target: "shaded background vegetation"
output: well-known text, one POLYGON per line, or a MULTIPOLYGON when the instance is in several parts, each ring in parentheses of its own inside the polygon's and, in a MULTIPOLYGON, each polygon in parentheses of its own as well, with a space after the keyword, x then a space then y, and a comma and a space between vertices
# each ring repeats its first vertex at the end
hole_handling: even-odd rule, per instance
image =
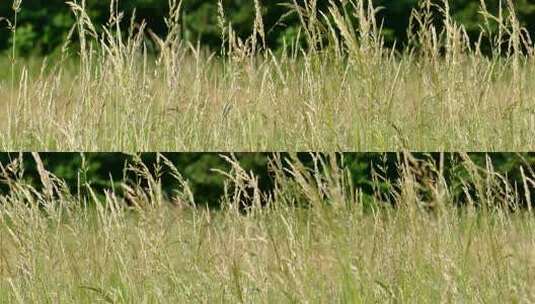
MULTIPOLYGON (((79 184, 87 183, 99 192, 113 187, 120 192, 120 183, 125 181, 136 182, 136 175, 126 169, 129 164, 133 164, 135 156, 119 153, 41 153, 45 168, 64 180, 72 191, 76 192, 79 184)), ((336 155, 340 166, 349 170, 353 184, 361 190, 365 199, 380 195, 382 200, 388 201, 390 193, 399 183, 401 164, 405 161, 402 153, 344 153, 336 155)), ((212 170, 217 169, 228 172, 231 166, 218 153, 162 153, 173 163, 188 182, 193 192, 197 204, 218 208, 224 191, 225 176, 212 170)), ((505 177, 519 194, 519 201, 523 200, 524 185, 520 169, 523 167, 526 175, 533 178, 532 171, 535 167, 535 154, 531 153, 516 154, 512 153, 469 153, 469 157, 474 163, 482 168, 489 168, 505 177)), ((462 165, 462 156, 457 153, 445 153, 443 158, 444 164, 442 169, 456 201, 462 203, 465 186, 470 192, 472 185, 466 167, 462 165)), ((275 155, 268 153, 237 153, 235 156, 243 168, 257 176, 261 190, 268 192, 273 189, 273 175, 268 162, 275 155)), ((40 187, 39 176, 33 158, 27 153, 0 153, 0 162, 4 168, 14 160, 22 156, 24 167, 24 179, 37 187, 40 187)), ((410 165, 419 171, 415 176, 423 178, 433 175, 432 171, 440 168, 440 153, 418 153, 410 155, 415 159, 410 165)), ((170 197, 179 185, 171 176, 169 170, 164 168, 161 173, 163 189, 170 197)), ((155 153, 140 154, 140 159, 154 174, 157 162, 155 153)), ((297 153, 297 157, 308 169, 313 167, 312 155, 308 153, 297 153)), ((4 194, 9 188, 2 183, 0 189, 4 194)), ((289 154, 279 154, 283 160, 289 160, 289 154)))
MULTIPOLYGON (((16 36, 18 53, 24 55, 43 55, 53 53, 65 40, 75 20, 67 4, 61 0, 23 0, 18 16, 16 36)), ((86 154, 86 166, 84 174, 80 175, 82 159, 80 154, 58 154, 43 154, 44 165, 51 171, 67 181, 70 187, 75 188, 81 177, 98 190, 112 187, 112 181, 118 182, 124 179, 125 162, 130 161, 132 156, 106 153, 86 154)), ((213 172, 211 168, 229 169, 228 164, 216 154, 202 153, 166 154, 190 182, 198 202, 216 206, 223 191, 223 176, 213 172)), ((221 43, 217 19, 217 1, 183 0, 182 37, 192 42, 200 41, 205 47, 217 50, 221 43)), ((397 154, 344 154, 344 166, 350 169, 354 183, 368 195, 373 195, 372 175, 374 171, 381 171, 386 180, 382 182, 383 191, 387 191, 399 176, 397 154)), ((300 19, 294 14, 288 14, 293 0, 262 0, 263 17, 267 34, 268 48, 280 48, 284 40, 288 41, 296 37, 300 19)), ((381 9, 378 16, 383 24, 383 31, 387 44, 391 45, 396 41, 403 46, 406 36, 410 13, 421 2, 417 0, 375 0, 374 4, 381 9)), ((134 10, 137 21, 145 20, 156 34, 165 35, 166 29, 164 19, 168 10, 168 0, 120 0, 119 4, 127 23, 134 10)), ((225 14, 240 36, 247 36, 251 33, 254 16, 254 0, 224 0, 225 14)), ((531 154, 490 154, 494 169, 507 176, 513 185, 521 183, 520 165, 531 166, 535 163, 535 156, 531 154)), ((465 25, 469 34, 475 39, 482 23, 479 11, 480 0, 450 0, 451 13, 457 21, 465 25)), ((268 154, 237 154, 245 169, 252 170, 259 176, 261 185, 265 189, 269 189, 272 185, 267 163, 268 154)), ((535 3, 529 0, 514 1, 518 16, 521 22, 533 36, 535 32, 535 3)), ((88 12, 95 24, 104 25, 109 17, 109 1, 87 1, 88 12)), ((449 177, 452 183, 464 173, 458 167, 459 155, 453 154, 446 157, 449 177)), ((0 24, 0 51, 7 51, 11 46, 13 37, 4 19, 0 24)), ((25 155, 26 179, 38 185, 34 163, 29 155, 25 155)), ((0 15, 13 23, 14 13, 11 7, 13 1, 0 1, 0 15)), ((485 154, 470 154, 474 161, 483 167, 486 163, 485 154)), ((495 13, 498 9, 499 0, 486 0, 489 9, 495 13)), ((5 165, 17 154, 0 154, 0 162, 5 165)), ((145 154, 141 157, 151 167, 155 160, 155 154, 145 154)), ((164 180, 164 188, 169 192, 176 186, 164 180)), ((318 1, 318 9, 324 10, 329 1, 318 1)), ((429 158, 436 162, 438 154, 425 155, 421 154, 421 158, 429 158)), ((300 154, 304 162, 310 164, 310 155, 300 154)))
MULTIPOLYGON (((74 22, 74 18, 67 4, 62 0, 24 0, 18 16, 17 39, 17 48, 20 54, 48 54, 57 49, 64 41, 74 22)), ((217 1, 191 0, 183 0, 182 37, 193 42, 200 41, 203 45, 216 50, 221 44, 217 18, 217 1)), ((285 39, 289 41, 296 37, 299 20, 296 14, 288 14, 292 0, 261 0, 268 46, 275 49, 280 47, 285 39)), ((418 4, 419 0, 374 0, 374 5, 382 8, 378 15, 383 25, 383 31, 387 44, 392 45, 394 41, 398 41, 398 45, 402 45, 405 40, 411 12, 418 4)), ((134 11, 138 22, 144 19, 156 34, 165 35, 166 30, 164 19, 168 11, 168 0, 122 0, 118 2, 121 10, 125 13, 124 21, 127 22, 134 11)), ((238 34, 245 37, 251 33, 254 17, 254 0, 223 0, 226 15, 238 34)), ((451 13, 457 21, 465 25, 469 34, 475 39, 482 24, 479 0, 456 0, 450 1, 451 13)), ((532 35, 535 31, 535 4, 529 0, 514 0, 520 21, 532 35)), ((105 24, 109 16, 109 1, 87 1, 87 9, 94 23, 100 25, 105 24)), ((9 49, 12 38, 5 21, 0 24, 0 50, 9 49)), ((0 16, 13 21, 12 1, 0 1, 0 16)), ((499 0, 485 0, 491 12, 497 12, 499 0)), ((318 10, 324 10, 329 1, 318 1, 318 10)))

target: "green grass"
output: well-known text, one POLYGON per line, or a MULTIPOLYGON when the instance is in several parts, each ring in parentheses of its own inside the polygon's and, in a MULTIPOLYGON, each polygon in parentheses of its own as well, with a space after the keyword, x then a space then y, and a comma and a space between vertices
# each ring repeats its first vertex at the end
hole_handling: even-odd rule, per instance
POLYGON ((25 221, 12 223, 10 228, 16 236, 9 236, 5 225, 0 232, 3 237, 0 294, 6 302, 23 303, 60 302, 92 303, 100 299, 115 303, 171 303, 210 302, 282 303, 329 302, 354 303, 385 302, 479 302, 483 303, 528 302, 535 300, 533 270, 535 266, 533 241, 535 229, 532 215, 522 213, 513 215, 495 214, 480 216, 466 212, 460 214, 450 211, 438 216, 404 211, 381 211, 374 215, 363 215, 357 210, 336 210, 318 207, 308 210, 285 209, 258 211, 255 215, 245 216, 230 212, 212 212, 199 210, 163 209, 146 211, 139 220, 121 210, 116 216, 106 212, 93 219, 83 211, 78 211, 62 221, 49 223, 44 215, 19 207, 13 214, 28 217, 25 221))
MULTIPOLYGON (((215 302, 276 303, 463 302, 494 303, 535 301, 533 283, 535 222, 531 209, 517 209, 520 202, 519 188, 502 183, 502 177, 495 172, 476 168, 467 160, 464 165, 475 170, 463 181, 478 185, 465 207, 455 207, 451 186, 439 175, 433 180, 422 183, 409 167, 401 166, 404 175, 398 182, 399 190, 392 191, 396 209, 377 199, 364 198, 349 184, 344 171, 325 158, 325 165, 309 172, 294 160, 285 175, 275 161, 276 190, 269 197, 255 186, 256 178, 244 171, 230 158, 233 169, 228 174, 228 193, 222 197, 222 210, 209 210, 193 206, 194 198, 189 195, 187 183, 182 183, 175 197, 163 197, 159 180, 140 164, 130 168, 141 174, 145 187, 128 184, 124 198, 112 192, 81 197, 65 189, 61 182, 43 168, 40 172, 43 189, 39 190, 18 179, 5 175, 12 192, 0 198, 0 297, 4 302, 25 303, 60 302, 93 303, 97 301, 116 303, 210 303, 215 302), (245 213, 238 206, 246 201, 252 206, 245 213), (421 193, 432 193, 427 199, 421 193)), ((174 167, 162 159, 162 165, 175 173, 174 167)), ((19 172, 13 162, 10 173, 19 172)))
MULTIPOLYGON (((93 33, 91 21, 80 15, 78 33, 83 42, 77 49, 73 44, 47 63, 43 73, 35 62, 28 64, 19 57, 12 66, 5 58, 2 70, 16 70, 13 84, 9 72, 0 83, 0 101, 5 110, 0 115, 0 149, 5 150, 120 151, 292 151, 308 150, 323 151, 450 150, 520 151, 535 149, 534 53, 513 14, 505 15, 498 21, 484 11, 487 22, 502 29, 499 33, 482 30, 482 41, 489 41, 492 54, 484 56, 478 44, 469 43, 464 37, 463 27, 453 22, 448 14, 434 15, 423 6, 413 14, 410 43, 404 50, 395 52, 384 47, 380 30, 371 11, 366 13, 362 1, 352 1, 359 22, 349 21, 333 6, 324 19, 307 10, 299 10, 306 23, 301 32, 306 42, 301 48, 289 40, 286 49, 277 51, 261 48, 262 28, 257 17, 255 32, 246 42, 236 38, 229 24, 220 16, 227 43, 223 56, 190 45, 178 36, 180 22, 170 25, 171 34, 163 40, 143 32, 125 35, 116 34, 114 25, 109 25, 102 34, 93 33), (149 40, 160 47, 156 55, 149 55, 144 51, 149 40), (440 32, 428 21, 432 17, 441 21, 445 31, 440 32)), ((170 16, 180 16, 180 12, 174 9, 170 16)), ((81 14, 82 8, 75 5, 75 11, 81 14)), ((515 6, 509 2, 509 12, 515 6)))

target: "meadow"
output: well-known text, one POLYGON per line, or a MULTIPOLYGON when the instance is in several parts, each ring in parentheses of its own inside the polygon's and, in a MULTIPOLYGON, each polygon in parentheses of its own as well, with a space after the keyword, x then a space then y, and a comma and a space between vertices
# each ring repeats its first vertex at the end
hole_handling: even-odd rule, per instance
MULTIPOLYGON (((221 198, 222 207, 218 210, 198 207, 187 182, 166 158, 160 155, 159 166, 175 174, 177 184, 174 196, 163 195, 160 178, 140 162, 133 162, 127 169, 138 174, 140 180, 122 184, 125 195, 118 195, 118 188, 98 193, 85 183, 72 193, 62 181, 44 168, 38 154, 32 154, 40 174, 40 185, 30 185, 22 178, 20 158, 2 166, 2 178, 12 191, 0 197, 0 300, 11 303, 74 302, 79 303, 185 303, 196 302, 269 303, 472 302, 479 303, 530 302, 535 300, 533 285, 535 223, 531 207, 529 190, 521 193, 522 185, 512 185, 490 167, 477 167, 466 157, 463 164, 470 174, 464 178, 466 197, 462 202, 453 198, 453 185, 446 183, 439 167, 432 163, 411 164, 411 156, 405 153, 399 169, 402 174, 388 200, 378 194, 371 200, 364 198, 361 191, 350 183, 347 170, 338 166, 331 156, 314 156, 319 166, 307 169, 298 160, 271 159, 271 166, 276 183, 275 190, 268 193, 260 190, 255 176, 241 168, 233 157, 226 158, 232 169, 227 172, 226 192, 221 198), (424 179, 416 173, 426 167, 431 179, 424 179)), ((523 186, 530 190, 534 180, 524 175, 523 186)))
MULTIPOLYGON (((38 153, 31 153, 37 179, 27 180, 22 155, 0 164, 0 303, 180 303, 199 302, 264 303, 474 302, 479 303, 534 302, 535 228, 531 196, 535 187, 532 155, 522 155, 515 161, 497 157, 504 171, 495 170, 492 159, 480 155, 478 164, 466 153, 459 154, 459 176, 452 177, 444 167, 444 157, 421 159, 399 152, 396 175, 362 166, 367 162, 355 162, 351 169, 340 166, 339 155, 311 153, 307 166, 294 154, 269 156, 269 174, 274 184, 267 190, 260 187, 260 176, 242 166, 233 155, 222 155, 229 169, 209 171, 225 178, 224 188, 216 208, 209 208, 192 189, 193 183, 166 157, 159 153, 152 168, 137 158, 126 167, 129 179, 93 185, 84 179, 84 170, 69 173, 69 182, 50 172, 38 153), (162 179, 163 170, 175 178, 172 193, 162 179), (372 170, 372 178, 354 183, 352 176, 366 176, 364 170, 372 170)), ((238 35, 219 0, 218 26, 223 44, 218 52, 182 38, 180 2, 169 0, 168 35, 157 36, 143 23, 129 22, 111 1, 109 22, 94 25, 83 0, 68 2, 77 21, 60 49, 48 58, 21 56, 17 51, 17 16, 22 1, 13 3, 15 17, 10 22, 12 50, 0 57, 0 151, 115 151, 140 153, 144 151, 476 151, 522 151, 535 149, 535 52, 528 33, 516 16, 513 0, 506 0, 497 14, 490 12, 481 0, 481 33, 475 41, 450 15, 449 2, 426 0, 412 13, 405 46, 388 47, 372 1, 331 2, 327 10, 317 11, 315 1, 295 2, 291 8, 302 23, 295 39, 285 41, 281 49, 270 49, 265 42, 270 30, 264 27, 261 2, 255 0, 255 23, 248 38, 238 35)), ((192 170, 197 184, 213 176, 192 170)))
POLYGON ((1 60, 0 103, 0 148, 5 151, 25 150, 98 151, 378 151, 406 150, 429 151, 523 151, 533 149, 535 135, 533 43, 516 17, 513 1, 506 1, 498 15, 492 15, 482 3, 480 14, 484 17, 479 40, 469 39, 463 26, 455 22, 449 14, 448 2, 423 1, 411 16, 407 44, 401 48, 386 48, 380 22, 375 19, 376 9, 369 2, 352 0, 343 8, 333 2, 327 11, 317 12, 312 0, 309 5, 292 7, 302 22, 297 38, 286 42, 281 49, 271 50, 263 43, 269 33, 263 26, 260 2, 255 2, 257 9, 254 27, 249 37, 237 37, 220 4, 219 25, 223 43, 220 53, 183 40, 180 34, 180 4, 171 0, 167 37, 158 37, 142 24, 118 22, 123 15, 111 7, 109 23, 102 25, 93 23, 86 13, 83 0, 70 3, 77 21, 62 49, 48 59, 19 57, 15 48, 1 60))

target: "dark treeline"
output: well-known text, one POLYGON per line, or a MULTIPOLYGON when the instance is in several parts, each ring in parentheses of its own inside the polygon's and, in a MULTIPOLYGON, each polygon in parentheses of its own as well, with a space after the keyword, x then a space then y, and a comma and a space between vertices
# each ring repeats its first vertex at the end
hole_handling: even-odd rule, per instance
MULTIPOLYGON (((68 5, 62 0, 23 0, 17 17, 16 44, 20 54, 44 54, 51 53, 63 44, 75 20, 68 5)), ((183 38, 193 42, 199 41, 205 46, 215 49, 221 46, 221 32, 218 26, 218 16, 217 1, 183 0, 181 28, 183 38)), ((275 49, 280 47, 284 40, 291 41, 298 35, 299 17, 292 10, 293 0, 261 0, 262 15, 267 35, 268 47, 275 49)), ((416 0, 376 0, 372 3, 377 7, 381 7, 378 17, 383 26, 383 34, 388 45, 392 45, 395 40, 401 46, 405 40, 411 12, 422 1, 416 0)), ((144 19, 151 30, 160 35, 165 35, 166 29, 164 18, 168 12, 168 0, 119 0, 119 9, 125 13, 123 21, 127 24, 135 9, 137 23, 144 19)), ((242 38, 251 34, 254 18, 254 0, 224 0, 225 16, 242 38)), ((455 20, 463 24, 472 38, 476 39, 483 23, 479 0, 456 0, 449 2, 451 13, 455 20)), ((0 1, 0 17, 6 17, 0 23, 0 50, 10 49, 12 43, 12 36, 8 28, 8 21, 14 23, 13 1, 0 1)), ((535 33, 535 4, 530 0, 514 0, 514 6, 521 22, 531 34, 535 33)), ((109 17, 110 1, 87 1, 87 11, 95 25, 105 25, 109 17)), ((490 12, 498 14, 499 0, 485 0, 490 12)), ((325 12, 330 1, 320 0, 316 2, 318 10, 325 12)), ((438 6, 443 5, 443 0, 433 0, 438 6)), ((299 0, 295 2, 302 6, 304 0, 299 0)), ((348 14, 352 13, 349 5, 344 1, 348 6, 348 14)), ((507 1, 501 1, 505 7, 507 1)), ((441 19, 437 14, 437 23, 441 19)), ((336 0, 333 3, 343 3, 336 0)))
MULTIPOLYGON (((362 191, 363 197, 370 199, 379 195, 379 200, 390 201, 389 196, 396 192, 403 166, 409 166, 415 176, 424 186, 426 182, 437 182, 437 171, 441 170, 456 203, 463 203, 463 197, 467 192, 474 191, 476 181, 471 177, 466 165, 467 158, 483 171, 501 175, 518 195, 520 202, 524 199, 525 180, 522 174, 521 167, 528 179, 534 180, 535 154, 529 153, 518 154, 508 153, 471 153, 464 156, 457 153, 447 153, 442 155, 438 153, 416 153, 407 158, 407 154, 397 153, 345 153, 336 155, 338 165, 350 172, 353 185, 362 191)), ((144 153, 136 156, 119 153, 42 153, 40 156, 46 169, 65 181, 74 194, 88 184, 99 193, 112 189, 121 194, 121 183, 135 183, 140 181, 132 171, 126 169, 130 166, 136 166, 136 160, 144 164, 155 174, 160 174, 163 189, 169 198, 178 187, 177 181, 170 176, 170 171, 163 165, 161 172, 157 173, 157 153, 144 153)), ((229 173, 231 166, 221 155, 232 156, 227 154, 207 153, 162 153, 164 157, 170 160, 189 183, 197 204, 218 208, 224 189, 225 176, 213 170, 214 168, 229 173)), ((258 177, 260 189, 266 193, 273 191, 273 173, 269 164, 275 155, 284 160, 295 162, 294 156, 303 164, 310 169, 314 168, 313 155, 309 153, 300 153, 296 155, 261 153, 238 153, 234 155, 244 169, 258 177)), ((10 164, 22 158, 23 180, 39 188, 41 184, 35 161, 29 153, 0 153, 2 173, 0 192, 6 194, 9 188, 4 177, 10 164)), ((326 160, 328 155, 319 154, 326 160)), ((527 187, 532 188, 533 184, 528 183, 527 187)), ((426 195, 425 190, 420 195, 426 195)))

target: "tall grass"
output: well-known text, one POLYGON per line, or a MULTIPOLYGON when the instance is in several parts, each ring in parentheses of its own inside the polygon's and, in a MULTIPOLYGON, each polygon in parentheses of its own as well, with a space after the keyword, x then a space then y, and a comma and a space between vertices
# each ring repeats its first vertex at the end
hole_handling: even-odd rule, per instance
POLYGON ((125 16, 110 4, 110 18, 106 25, 94 25, 87 14, 84 0, 68 2, 77 21, 58 61, 45 62, 41 68, 19 62, 14 89, 0 82, 0 98, 5 109, 0 124, 0 143, 3 150, 37 149, 42 150, 184 151, 315 150, 379 151, 404 149, 421 150, 526 150, 535 148, 533 100, 534 86, 533 44, 516 17, 512 0, 505 1, 497 16, 492 15, 481 1, 481 15, 484 19, 479 40, 470 42, 464 27, 450 15, 448 1, 424 0, 411 16, 407 47, 400 51, 385 48, 381 25, 371 1, 360 0, 342 1, 331 0, 327 11, 318 12, 314 0, 288 5, 302 21, 299 41, 287 41, 283 50, 276 51, 266 48, 261 3, 256 0, 254 28, 250 37, 239 37, 226 19, 224 6, 220 3, 219 18, 223 44, 221 53, 214 53, 181 39, 181 4, 171 0, 167 37, 159 37, 133 19, 128 29, 122 29, 120 20, 125 16), (155 45, 158 53, 154 56, 148 52, 149 45, 155 45), (490 55, 484 55, 483 45, 490 45, 490 55), (78 44, 69 43, 74 36, 78 44))
POLYGON ((242 169, 233 158, 227 158, 232 168, 227 174, 227 192, 222 198, 223 210, 215 211, 196 207, 187 183, 173 165, 161 156, 156 172, 137 162, 130 167, 142 180, 123 185, 125 195, 119 196, 113 189, 97 194, 87 185, 80 185, 86 194, 71 193, 59 179, 46 170, 38 155, 34 154, 42 185, 27 185, 22 178, 20 158, 2 167, 2 178, 12 191, 0 198, 0 298, 9 303, 58 302, 92 303, 99 301, 114 303, 259 302, 346 302, 350 303, 389 302, 534 302, 534 220, 530 209, 518 210, 519 194, 514 186, 502 183, 502 177, 490 168, 477 168, 466 157, 464 165, 470 173, 463 182, 477 185, 463 207, 456 207, 451 196, 452 185, 445 184, 436 163, 412 164, 411 155, 404 154, 399 169, 404 172, 392 194, 393 200, 390 204, 377 198, 366 203, 360 191, 350 184, 346 170, 339 167, 333 157, 315 157, 316 169, 305 169, 295 157, 290 161, 275 157, 271 162, 277 190, 266 194, 258 189, 255 177, 242 169), (170 198, 162 194, 158 170, 167 170, 177 176, 177 194, 170 198), (433 178, 426 181, 418 172, 425 167, 433 178))

